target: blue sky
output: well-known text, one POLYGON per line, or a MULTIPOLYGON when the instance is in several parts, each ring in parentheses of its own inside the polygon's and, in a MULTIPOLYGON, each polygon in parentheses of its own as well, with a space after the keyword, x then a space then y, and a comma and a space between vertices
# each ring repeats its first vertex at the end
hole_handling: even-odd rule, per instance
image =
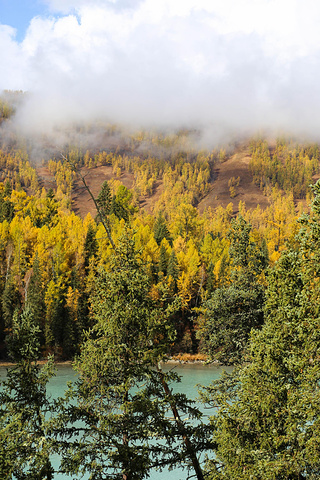
POLYGON ((47 7, 44 3, 37 0, 0 0, 0 23, 9 25, 15 28, 17 31, 16 39, 19 41, 22 41, 25 35, 27 29, 32 18, 38 15, 45 15, 49 13, 47 7))
POLYGON ((0 89, 19 89, 30 92, 29 103, 19 117, 22 123, 26 119, 37 128, 46 128, 50 124, 77 119, 90 119, 106 117, 114 121, 133 123, 140 125, 203 126, 209 127, 208 136, 216 138, 223 132, 241 130, 249 133, 260 128, 276 128, 319 135, 320 127, 320 3, 316 0, 195 0, 0 0, 0 89))

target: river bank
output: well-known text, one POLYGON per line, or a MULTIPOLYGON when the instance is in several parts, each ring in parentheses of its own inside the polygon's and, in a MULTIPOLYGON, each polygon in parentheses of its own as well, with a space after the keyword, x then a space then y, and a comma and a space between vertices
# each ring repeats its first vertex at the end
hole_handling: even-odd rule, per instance
MULTIPOLYGON (((193 354, 181 353, 170 357, 166 360, 165 364, 203 364, 208 361, 208 357, 203 354, 193 354)), ((0 367, 8 367, 16 365, 14 362, 6 361, 2 360, 4 361, 0 361, 0 367)), ((62 361, 62 360, 55 361, 55 365, 72 365, 73 361, 69 360, 62 361)), ((37 363, 43 365, 48 361, 45 359, 40 359, 37 363)), ((212 362, 209 362, 215 365, 220 365, 220 363, 216 361, 212 362)))

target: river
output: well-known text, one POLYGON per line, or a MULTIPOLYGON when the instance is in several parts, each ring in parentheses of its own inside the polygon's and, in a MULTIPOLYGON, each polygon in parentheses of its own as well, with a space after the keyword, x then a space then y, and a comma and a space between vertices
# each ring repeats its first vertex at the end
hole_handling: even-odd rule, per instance
MULTIPOLYGON (((213 380, 218 378, 222 372, 222 368, 217 366, 197 364, 178 364, 176 365, 166 365, 165 369, 172 368, 182 377, 181 383, 174 385, 174 390, 178 392, 185 393, 190 399, 196 399, 198 395, 197 388, 198 384, 205 386, 209 385, 213 380)), ((75 373, 70 365, 58 365, 56 374, 50 381, 48 387, 48 393, 55 398, 62 396, 66 388, 67 382, 74 381, 76 377, 75 373)), ((186 480, 187 476, 187 472, 180 469, 176 469, 172 471, 152 472, 150 476, 150 480, 186 480)), ((79 480, 74 477, 59 475, 55 475, 55 480, 79 480)), ((6 376, 6 367, 0 367, 0 379, 6 376)), ((206 410, 206 415, 211 415, 210 410, 206 410)))

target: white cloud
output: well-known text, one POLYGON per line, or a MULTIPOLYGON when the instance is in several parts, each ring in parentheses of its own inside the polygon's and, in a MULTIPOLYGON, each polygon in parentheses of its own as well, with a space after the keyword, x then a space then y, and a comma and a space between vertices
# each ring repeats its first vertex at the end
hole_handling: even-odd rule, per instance
POLYGON ((131 0, 105 1, 45 0, 53 15, 49 18, 33 18, 23 43, 16 43, 13 29, 2 26, 0 30, 1 52, 1 65, 6 67, 0 78, 0 88, 17 88, 28 89, 34 93, 24 113, 24 119, 39 119, 37 126, 46 126, 52 119, 57 122, 74 117, 91 119, 95 116, 105 116, 112 120, 151 124, 191 125, 208 124, 220 129, 247 130, 273 125, 291 129, 300 128, 316 134, 320 126, 320 61, 320 32, 319 28, 320 6, 313 0, 306 0, 303 5, 297 0, 175 0, 131 0))
POLYGON ((0 25, 0 43, 1 47, 0 52, 0 75, 1 87, 4 88, 19 89, 26 81, 27 71, 25 58, 19 46, 15 40, 16 30, 10 26, 4 25, 0 25))

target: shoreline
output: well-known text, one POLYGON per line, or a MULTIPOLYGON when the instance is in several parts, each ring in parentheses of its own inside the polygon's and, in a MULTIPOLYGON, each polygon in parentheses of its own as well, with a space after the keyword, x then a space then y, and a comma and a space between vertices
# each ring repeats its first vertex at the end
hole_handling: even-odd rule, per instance
MULTIPOLYGON (((216 361, 209 362, 206 355, 198 354, 178 354, 170 357, 163 363, 168 364, 177 364, 175 365, 184 364, 204 364, 208 363, 208 365, 217 365, 215 366, 221 365, 220 362, 216 361)), ((58 366, 61 365, 72 365, 73 360, 58 360, 53 363, 58 366)), ((17 364, 14 362, 8 361, 0 361, 0 367, 9 367, 17 364)), ((42 359, 37 362, 39 365, 43 365, 47 363, 48 360, 42 359)))

